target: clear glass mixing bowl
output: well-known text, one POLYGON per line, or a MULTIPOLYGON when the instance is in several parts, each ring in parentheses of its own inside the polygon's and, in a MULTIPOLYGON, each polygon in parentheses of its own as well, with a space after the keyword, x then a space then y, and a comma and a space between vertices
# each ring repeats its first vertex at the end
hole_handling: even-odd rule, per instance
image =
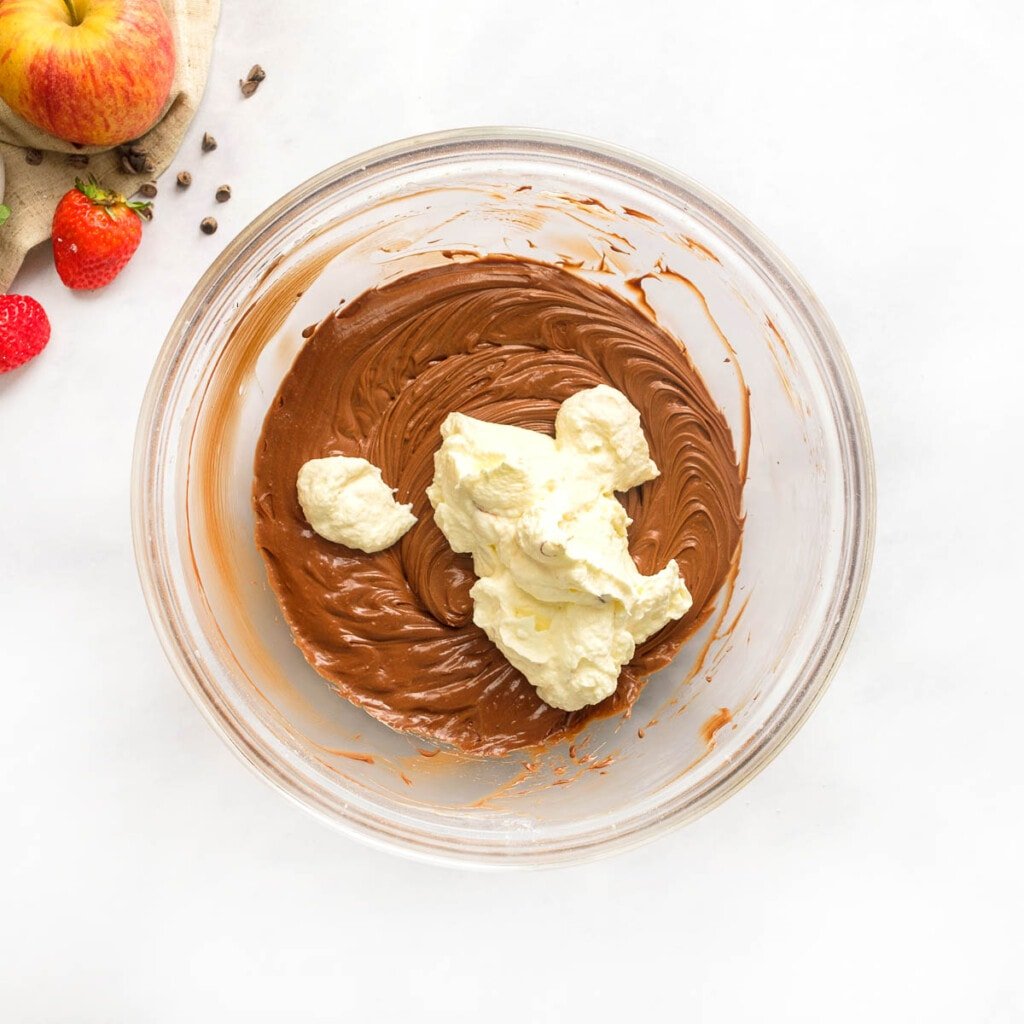
POLYGON ((860 608, 873 548, 874 490, 870 440, 857 386, 835 329, 799 274, 740 214, 679 173, 605 144, 529 130, 479 129, 438 134, 398 142, 340 163, 290 192, 243 231, 200 280, 173 325, 154 369, 141 413, 134 460, 133 531, 141 580, 156 629, 183 686, 231 747, 278 789, 326 821, 364 840, 422 858, 490 865, 533 865, 580 860, 640 843, 694 818, 726 798, 769 761, 805 719, 835 670, 860 608), (390 730, 335 695, 293 646, 252 541, 251 459, 264 414, 302 341, 302 330, 365 289, 412 270, 489 253, 506 253, 556 263, 619 291, 683 339, 749 459, 742 554, 735 577, 719 596, 714 614, 669 667, 651 679, 631 716, 593 724, 571 745, 501 760, 472 760, 390 730))

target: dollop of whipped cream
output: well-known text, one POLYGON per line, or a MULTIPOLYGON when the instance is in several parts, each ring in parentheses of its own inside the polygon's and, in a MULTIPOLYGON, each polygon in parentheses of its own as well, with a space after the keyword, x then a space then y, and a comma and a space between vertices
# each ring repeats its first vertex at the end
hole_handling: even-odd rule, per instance
POLYGON ((471 590, 474 621, 549 705, 569 712, 599 702, 615 692, 621 667, 633 657, 636 645, 690 609, 692 600, 674 560, 653 576, 641 576, 628 551, 627 528, 631 521, 614 495, 658 476, 635 407, 616 389, 602 385, 575 394, 560 405, 553 438, 532 430, 481 421, 460 413, 451 413, 441 426, 442 444, 435 456, 435 474, 428 491, 436 523, 456 552, 472 554, 477 581, 471 590))
POLYGON ((341 456, 331 456, 308 461, 300 468, 297 479, 298 498, 307 520, 315 532, 327 540, 370 553, 381 551, 392 545, 406 533, 417 520, 411 511, 411 504, 399 504, 394 497, 394 490, 383 481, 381 470, 364 459, 341 456))

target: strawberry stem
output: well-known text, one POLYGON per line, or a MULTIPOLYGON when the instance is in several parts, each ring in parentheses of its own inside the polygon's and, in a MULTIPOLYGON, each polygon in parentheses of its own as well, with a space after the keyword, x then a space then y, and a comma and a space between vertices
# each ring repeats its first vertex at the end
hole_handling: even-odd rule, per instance
POLYGON ((87 197, 93 205, 103 207, 109 216, 113 219, 113 210, 118 207, 125 207, 135 213, 143 219, 147 220, 151 219, 151 203, 147 201, 129 201, 122 194, 106 190, 91 174, 87 182, 79 178, 75 179, 75 187, 87 197))

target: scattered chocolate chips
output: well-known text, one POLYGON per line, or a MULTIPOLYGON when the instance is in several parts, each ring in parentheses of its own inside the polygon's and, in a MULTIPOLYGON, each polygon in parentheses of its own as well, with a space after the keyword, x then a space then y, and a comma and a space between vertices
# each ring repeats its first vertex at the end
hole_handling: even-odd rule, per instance
POLYGON ((178 173, 176 180, 178 188, 186 189, 192 184, 192 177, 189 171, 182 171, 178 173))
POLYGON ((217 187, 215 194, 215 198, 218 203, 222 203, 226 202, 231 198, 232 192, 230 185, 225 184, 217 187))
POLYGON ((139 193, 149 200, 157 196, 158 192, 158 187, 156 181, 151 181, 144 182, 139 188, 139 193))
POLYGON ((200 226, 201 231, 207 235, 211 235, 216 232, 218 225, 216 220, 212 217, 206 217, 201 221, 200 226))
POLYGON ((261 82, 265 79, 266 75, 265 71, 259 64, 255 64, 250 70, 246 78, 239 81, 240 89, 242 93, 243 97, 247 98, 253 95, 261 82))
POLYGON ((147 150, 135 143, 130 143, 118 147, 118 153, 121 159, 121 170, 127 174, 154 174, 155 166, 147 150))
POLYGON ((211 152, 217 148, 217 141, 211 133, 205 131, 201 143, 202 152, 211 152))
POLYGON ((66 159, 68 164, 75 167, 83 168, 89 165, 89 156, 85 154, 68 154, 66 159))
POLYGON ((33 166, 37 166, 42 163, 43 157, 43 153, 41 150, 34 148, 29 148, 25 150, 25 159, 28 164, 33 166))

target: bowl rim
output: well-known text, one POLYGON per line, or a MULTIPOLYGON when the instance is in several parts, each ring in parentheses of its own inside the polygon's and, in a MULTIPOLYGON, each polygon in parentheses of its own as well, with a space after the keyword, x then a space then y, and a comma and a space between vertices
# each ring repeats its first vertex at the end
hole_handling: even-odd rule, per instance
POLYGON ((856 377, 835 326, 815 294, 793 265, 747 218, 709 190, 682 173, 619 146, 573 134, 523 127, 484 126, 428 133, 391 142, 343 160, 299 184, 262 212, 225 247, 197 282, 172 323, 154 365, 140 409, 134 445, 131 490, 131 522, 136 565, 149 614, 167 658, 193 703, 241 760, 286 797, 331 826, 370 845, 437 864, 518 868, 582 862, 638 846, 693 820, 722 803, 772 761, 799 729, 828 687, 847 648, 863 604, 874 553, 876 504, 875 469, 869 426, 856 377), (309 784, 283 769, 251 729, 244 730, 209 683, 206 670, 182 632, 183 624, 151 527, 161 519, 153 454, 164 399, 188 344, 188 328, 249 248, 281 216, 327 187, 381 173, 389 165, 435 153, 468 154, 528 146, 545 153, 596 158, 702 209, 736 236, 748 256, 773 280, 813 332, 813 340, 843 415, 836 422, 843 444, 846 509, 840 571, 823 632, 767 726, 723 768, 709 776, 698 792, 677 794, 636 826, 582 841, 577 837, 518 847, 472 845, 344 808, 340 815, 309 784))

